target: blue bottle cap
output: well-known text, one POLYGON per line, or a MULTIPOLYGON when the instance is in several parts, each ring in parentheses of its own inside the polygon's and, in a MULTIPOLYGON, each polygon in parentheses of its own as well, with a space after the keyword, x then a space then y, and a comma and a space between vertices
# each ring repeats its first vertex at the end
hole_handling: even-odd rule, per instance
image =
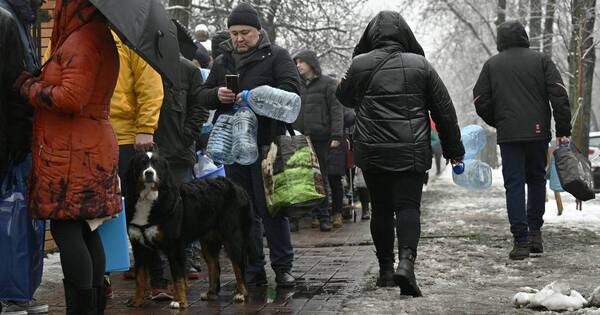
POLYGON ((247 90, 243 90, 242 93, 241 98, 242 96, 242 101, 246 103, 248 102, 249 91, 247 90))
POLYGON ((464 165, 463 161, 452 166, 453 170, 454 173, 458 175, 462 174, 464 171, 464 165))

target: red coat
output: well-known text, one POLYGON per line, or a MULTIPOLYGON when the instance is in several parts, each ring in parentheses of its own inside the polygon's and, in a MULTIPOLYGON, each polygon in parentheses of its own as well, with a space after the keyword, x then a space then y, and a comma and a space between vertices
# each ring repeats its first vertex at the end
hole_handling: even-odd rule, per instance
POLYGON ((117 50, 105 20, 87 0, 57 0, 55 10, 55 21, 51 41, 53 55, 39 77, 29 79, 22 86, 21 93, 35 109, 32 153, 33 168, 30 180, 30 210, 34 218, 43 219, 76 220, 95 218, 113 215, 120 210, 120 197, 117 173, 118 149, 115 134, 108 119, 110 100, 116 84, 119 64, 117 50))

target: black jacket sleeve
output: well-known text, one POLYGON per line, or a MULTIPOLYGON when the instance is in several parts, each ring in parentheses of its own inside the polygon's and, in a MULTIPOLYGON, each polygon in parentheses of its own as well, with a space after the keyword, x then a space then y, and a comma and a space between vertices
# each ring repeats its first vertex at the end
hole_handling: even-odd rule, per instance
POLYGON ((202 79, 200 71, 198 68, 194 67, 193 71, 191 72, 190 85, 187 95, 187 112, 183 131, 185 139, 187 145, 191 145, 195 141, 199 141, 203 124, 205 123, 209 115, 207 109, 203 106, 202 99, 200 94, 202 90, 202 79))
POLYGON ((457 120, 456 112, 449 94, 443 82, 435 70, 430 64, 426 62, 427 82, 427 105, 433 119, 436 124, 441 142, 444 156, 447 159, 462 157, 465 153, 463 145, 461 141, 461 135, 457 120))
POLYGON ((338 100, 335 95, 336 91, 336 81, 332 79, 326 88, 326 97, 327 99, 330 117, 331 131, 331 140, 341 140, 343 136, 344 118, 343 106, 338 100))
POLYGON ((543 62, 544 66, 547 94, 552 106, 554 118, 556 123, 556 137, 571 136, 571 116, 569 100, 566 89, 559 72, 550 57, 544 56, 543 62))
POLYGON ((352 74, 353 74, 353 69, 351 65, 337 87, 336 94, 337 98, 343 106, 353 108, 358 105, 356 100, 357 94, 356 95, 357 90, 354 86, 352 74))
POLYGON ((474 87, 473 92, 474 101, 477 114, 489 125, 496 128, 496 123, 494 115, 494 104, 492 99, 491 90, 491 86, 489 78, 489 65, 487 62, 484 66, 474 87))
POLYGON ((274 62, 274 77, 276 84, 276 88, 290 92, 300 95, 300 83, 299 74, 295 65, 287 50, 283 49, 280 49, 274 62))

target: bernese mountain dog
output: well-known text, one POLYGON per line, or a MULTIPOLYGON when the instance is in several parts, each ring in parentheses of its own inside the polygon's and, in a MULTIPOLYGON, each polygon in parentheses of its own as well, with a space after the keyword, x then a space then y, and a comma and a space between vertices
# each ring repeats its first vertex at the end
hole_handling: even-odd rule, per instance
POLYGON ((169 307, 176 308, 184 308, 188 306, 187 293, 188 286, 186 276, 184 246, 195 240, 200 240, 203 256, 207 265, 209 280, 209 290, 200 297, 204 300, 213 300, 217 298, 220 288, 220 274, 219 255, 222 245, 231 261, 237 282, 234 302, 243 303, 248 294, 244 275, 247 261, 256 255, 256 244, 252 243, 251 231, 253 220, 251 201, 245 190, 227 178, 222 177, 214 179, 196 179, 191 182, 176 186, 170 174, 168 163, 158 152, 140 152, 133 157, 126 178, 126 208, 128 232, 132 246, 135 262, 136 288, 134 296, 129 302, 130 306, 138 307, 142 306, 148 282, 152 253, 160 250, 168 259, 174 287, 175 298, 169 307))

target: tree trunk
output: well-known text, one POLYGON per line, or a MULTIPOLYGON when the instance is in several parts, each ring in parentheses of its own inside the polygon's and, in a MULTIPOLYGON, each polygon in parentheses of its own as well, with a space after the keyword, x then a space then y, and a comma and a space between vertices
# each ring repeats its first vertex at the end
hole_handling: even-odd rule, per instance
POLYGON ((545 17, 544 22, 543 45, 543 51, 547 56, 552 57, 553 53, 553 36, 554 36, 553 32, 554 20, 556 5, 556 0, 548 0, 546 7, 545 17))
POLYGON ((497 27, 498 26, 506 21, 506 0, 498 0, 497 5, 497 18, 495 23, 497 27))
POLYGON ((527 25, 527 21, 528 11, 529 0, 518 0, 518 18, 521 23, 525 26, 527 25))
POLYGON ((541 47, 541 37, 542 31, 541 27, 542 17, 542 5, 541 0, 530 0, 530 25, 529 29, 530 47, 535 50, 540 51, 541 47))
POLYGON ((169 0, 169 7, 176 7, 168 11, 172 18, 177 20, 183 27, 189 28, 190 17, 191 7, 191 0, 169 0))

